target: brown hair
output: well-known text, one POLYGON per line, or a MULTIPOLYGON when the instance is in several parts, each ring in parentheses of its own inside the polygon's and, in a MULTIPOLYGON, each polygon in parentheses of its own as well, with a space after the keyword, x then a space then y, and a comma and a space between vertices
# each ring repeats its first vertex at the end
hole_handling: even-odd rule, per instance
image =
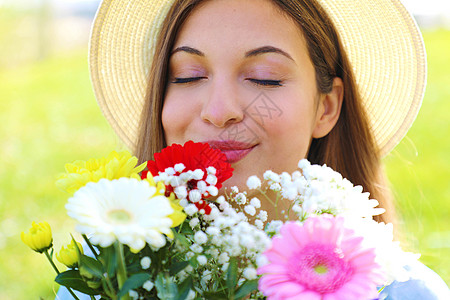
MULTIPOLYGON (((386 209, 386 213, 374 218, 378 221, 391 222, 395 221, 395 216, 389 190, 386 186, 378 149, 369 126, 367 116, 362 104, 351 67, 337 32, 331 20, 321 6, 314 0, 271 0, 279 9, 282 13, 290 17, 299 25, 306 41, 310 57, 315 68, 317 85, 319 93, 327 93, 331 91, 334 77, 338 77, 342 79, 344 87, 344 98, 339 119, 329 134, 322 138, 313 140, 307 157, 312 163, 325 164, 336 170, 356 185, 362 185, 365 191, 369 192, 372 198, 377 199, 382 207, 386 209)), ((156 44, 155 53, 150 71, 146 102, 141 119, 141 127, 136 154, 142 162, 153 158, 153 154, 159 151, 166 146, 161 117, 163 104, 168 78, 168 67, 170 54, 179 30, 187 17, 203 0, 176 0, 164 22, 156 44)))

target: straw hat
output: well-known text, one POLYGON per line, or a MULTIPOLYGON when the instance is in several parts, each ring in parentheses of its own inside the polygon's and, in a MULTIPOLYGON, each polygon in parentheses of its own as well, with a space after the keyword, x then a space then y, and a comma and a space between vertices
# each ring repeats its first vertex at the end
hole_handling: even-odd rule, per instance
MULTIPOLYGON (((414 20, 401 3, 397 0, 319 0, 334 22, 349 57, 370 123, 371 129, 384 157, 403 137, 413 122, 419 110, 424 93, 426 81, 426 54, 421 34, 414 20)), ((144 101, 147 77, 153 55, 153 46, 162 23, 174 0, 104 0, 99 8, 92 29, 90 48, 90 71, 96 98, 103 113, 117 134, 130 149, 135 149, 137 142, 139 120, 144 101)))

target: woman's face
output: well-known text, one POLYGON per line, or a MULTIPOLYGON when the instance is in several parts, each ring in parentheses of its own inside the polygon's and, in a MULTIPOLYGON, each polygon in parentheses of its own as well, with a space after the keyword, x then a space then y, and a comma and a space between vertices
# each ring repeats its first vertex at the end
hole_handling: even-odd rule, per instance
POLYGON ((323 103, 326 97, 317 93, 314 67, 309 57, 305 41, 300 30, 292 20, 280 13, 270 1, 250 0, 218 0, 207 1, 193 11, 183 26, 176 40, 170 59, 170 76, 163 108, 162 119, 167 144, 181 143, 191 140, 198 142, 209 142, 211 146, 223 150, 235 170, 232 178, 225 182, 224 186, 229 187, 236 185, 243 189, 247 178, 251 175, 261 175, 268 169, 278 172, 295 170, 299 160, 306 156, 312 137, 323 137, 323 116, 327 110, 323 103))

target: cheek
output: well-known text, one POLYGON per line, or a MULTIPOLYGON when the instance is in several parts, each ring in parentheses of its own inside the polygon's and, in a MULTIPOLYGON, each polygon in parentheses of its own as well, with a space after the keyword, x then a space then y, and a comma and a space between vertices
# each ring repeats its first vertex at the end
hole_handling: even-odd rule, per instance
POLYGON ((276 152, 278 157, 284 157, 280 163, 285 169, 297 164, 298 160, 306 156, 312 136, 313 126, 315 122, 315 107, 313 97, 302 95, 296 93, 285 96, 276 103, 282 113, 277 117, 266 121, 264 125, 270 143, 271 153, 276 152))
POLYGON ((183 107, 183 103, 179 101, 178 102, 176 98, 166 97, 163 105, 162 114, 162 124, 164 131, 166 139, 166 143, 169 145, 175 142, 180 142, 184 135, 184 129, 186 128, 190 121, 188 118, 191 114, 183 107))
POLYGON ((313 98, 299 93, 292 94, 287 94, 276 102, 279 113, 275 118, 267 118, 265 125, 266 130, 276 137, 277 136, 294 136, 298 134, 307 135, 312 135, 312 129, 315 122, 315 107, 313 98))

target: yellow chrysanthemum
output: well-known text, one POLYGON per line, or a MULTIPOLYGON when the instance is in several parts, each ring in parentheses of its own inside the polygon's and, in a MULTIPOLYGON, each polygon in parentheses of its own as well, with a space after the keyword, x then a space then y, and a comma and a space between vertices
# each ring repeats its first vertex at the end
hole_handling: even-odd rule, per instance
POLYGON ((82 245, 74 240, 73 240, 66 246, 62 246, 60 252, 56 253, 56 257, 58 261, 70 268, 73 268, 77 266, 79 259, 77 248, 77 246, 81 254, 83 254, 83 250, 82 245))
POLYGON ((56 184, 59 188, 66 191, 71 194, 75 193, 80 188, 84 186, 89 182, 97 182, 103 178, 110 180, 126 177, 140 179, 139 173, 145 168, 146 163, 136 166, 138 159, 127 151, 118 152, 113 151, 106 157, 98 159, 91 159, 87 161, 76 161, 65 165, 66 173, 59 177, 56 184))
MULTIPOLYGON (((176 199, 175 194, 172 192, 167 198, 169 199, 170 203, 171 206, 174 211, 171 215, 167 216, 173 221, 171 228, 176 227, 180 225, 186 218, 186 214, 183 212, 183 208, 179 203, 179 199, 176 199)), ((164 183, 160 182, 156 183, 155 182, 151 173, 149 172, 146 179, 149 183, 151 187, 152 186, 156 187, 156 194, 158 195, 165 196, 166 189, 164 183)), ((174 237, 172 236, 168 236, 172 238, 174 237)))
POLYGON ((30 228, 28 233, 22 232, 21 237, 22 241, 33 250, 37 252, 41 253, 52 247, 52 234, 50 226, 47 222, 42 222, 38 223, 32 222, 32 227, 30 228))

